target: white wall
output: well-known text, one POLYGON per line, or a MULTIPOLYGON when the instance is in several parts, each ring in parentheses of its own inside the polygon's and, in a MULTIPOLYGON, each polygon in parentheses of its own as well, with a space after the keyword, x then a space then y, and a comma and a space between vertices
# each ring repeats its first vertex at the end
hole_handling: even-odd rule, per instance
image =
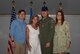
MULTIPOLYGON (((79 52, 80 48, 80 41, 79 43, 80 39, 80 15, 65 15, 65 18, 68 22, 69 20, 70 25, 71 39, 72 42, 71 47, 71 54, 80 54, 80 50, 79 52)), ((7 42, 9 34, 9 25, 10 19, 10 15, 0 15, 0 54, 7 54, 7 42)), ((26 19, 27 23, 28 22, 29 16, 27 14, 26 19)), ((51 17, 55 19, 55 15, 50 15, 51 17)))

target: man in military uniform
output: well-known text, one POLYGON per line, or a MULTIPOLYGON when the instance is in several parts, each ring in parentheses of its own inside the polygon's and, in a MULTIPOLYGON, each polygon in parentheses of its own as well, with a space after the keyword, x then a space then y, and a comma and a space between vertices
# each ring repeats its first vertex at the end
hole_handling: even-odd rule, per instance
POLYGON ((42 19, 41 19, 39 23, 40 33, 40 37, 39 35, 41 46, 42 54, 53 54, 53 39, 55 31, 55 24, 54 20, 50 17, 48 15, 48 8, 45 6, 43 6, 41 12, 42 19))

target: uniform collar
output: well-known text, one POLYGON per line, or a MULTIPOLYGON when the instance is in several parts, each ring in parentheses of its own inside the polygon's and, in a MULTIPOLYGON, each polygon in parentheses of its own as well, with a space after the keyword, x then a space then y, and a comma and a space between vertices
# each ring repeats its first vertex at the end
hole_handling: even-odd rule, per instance
POLYGON ((48 17, 44 18, 42 18, 42 20, 46 20, 48 17))

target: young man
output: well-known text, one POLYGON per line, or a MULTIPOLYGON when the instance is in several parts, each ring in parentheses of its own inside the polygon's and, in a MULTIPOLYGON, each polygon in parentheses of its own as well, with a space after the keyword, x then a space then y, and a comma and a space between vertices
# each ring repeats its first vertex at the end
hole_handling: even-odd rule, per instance
POLYGON ((26 23, 24 21, 26 13, 25 10, 19 10, 18 14, 18 18, 12 22, 10 32, 11 39, 10 37, 11 41, 11 44, 13 48, 13 54, 25 54, 26 50, 26 46, 25 48, 26 44, 25 46, 26 42, 26 37, 25 33, 26 27, 26 23))
POLYGON ((45 5, 43 8, 42 6, 41 14, 42 18, 39 23, 40 33, 40 40, 41 46, 42 54, 53 54, 53 40, 55 29, 55 25, 53 24, 55 24, 53 19, 50 17, 49 17, 48 13, 48 9, 45 5))

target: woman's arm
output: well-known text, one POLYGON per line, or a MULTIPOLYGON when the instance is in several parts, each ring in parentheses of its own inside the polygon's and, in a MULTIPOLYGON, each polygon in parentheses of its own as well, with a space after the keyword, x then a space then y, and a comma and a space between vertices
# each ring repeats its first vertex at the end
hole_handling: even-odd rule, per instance
POLYGON ((69 48, 71 43, 70 31, 69 28, 70 30, 69 23, 67 21, 65 25, 66 26, 66 30, 67 42, 67 48, 69 48))
POLYGON ((28 46, 28 48, 31 52, 31 46, 29 42, 29 28, 27 26, 26 31, 26 38, 28 46))

